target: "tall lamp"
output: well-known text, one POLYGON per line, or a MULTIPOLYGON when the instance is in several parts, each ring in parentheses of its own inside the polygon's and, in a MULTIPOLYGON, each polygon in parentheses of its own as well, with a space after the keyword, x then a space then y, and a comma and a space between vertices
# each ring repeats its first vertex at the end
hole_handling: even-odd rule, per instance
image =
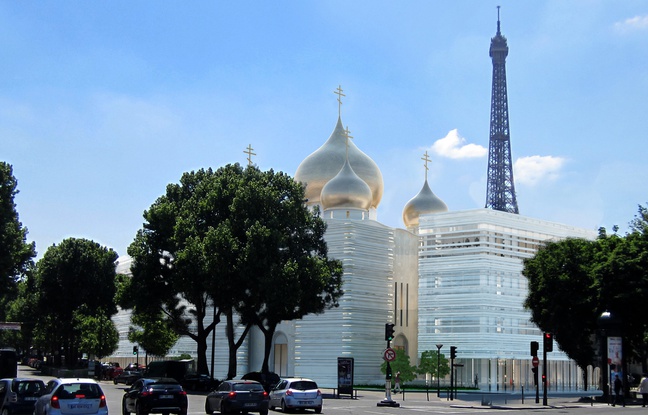
POLYGON ((443 345, 444 344, 436 344, 437 350, 437 397, 441 398, 440 397, 440 351, 443 345))

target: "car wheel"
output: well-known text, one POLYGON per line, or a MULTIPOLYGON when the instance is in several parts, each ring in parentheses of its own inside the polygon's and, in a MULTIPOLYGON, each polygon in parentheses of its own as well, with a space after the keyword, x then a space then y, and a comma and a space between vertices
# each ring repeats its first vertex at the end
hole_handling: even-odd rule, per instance
POLYGON ((320 414, 322 411, 322 406, 319 406, 315 408, 315 413, 320 414))
POLYGON ((281 403, 281 407, 283 412, 286 413, 288 412, 288 409, 286 405, 285 400, 282 399, 281 403))
POLYGON ((9 415, 9 413, 8 409, 4 408, 2 411, 2 415, 9 415))
POLYGON ((127 409, 126 402, 124 399, 122 402, 122 415, 130 415, 129 411, 127 409))
POLYGON ((116 385, 118 383, 115 377, 113 380, 114 385, 115 384, 116 385))
POLYGON ((259 413, 259 415, 268 415, 268 410, 261 410, 259 413))
POLYGON ((221 402, 220 409, 220 413, 222 414, 226 414, 228 413, 226 407, 225 402, 221 402))
POLYGON ((136 414, 139 415, 148 415, 148 413, 146 411, 142 410, 141 405, 138 403, 136 406, 136 414))
POLYGON ((205 404, 205 413, 209 415, 212 415, 214 412, 209 403, 208 399, 206 399, 205 404))

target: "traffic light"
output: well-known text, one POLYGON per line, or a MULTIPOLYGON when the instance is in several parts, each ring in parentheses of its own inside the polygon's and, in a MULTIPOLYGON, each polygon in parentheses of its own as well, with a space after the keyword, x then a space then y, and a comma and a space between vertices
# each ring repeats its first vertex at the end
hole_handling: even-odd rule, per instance
POLYGON ((533 367, 532 369, 533 375, 534 386, 537 386, 538 384, 538 369, 537 367, 533 367))
POLYGON ((138 346, 133 346, 133 355, 137 355, 138 353, 138 346))
POLYGON ((393 340, 394 336, 394 332, 395 332, 394 328, 394 324, 390 323, 386 323, 388 324, 385 324, 385 341, 389 341, 393 340))
POLYGON ((553 334, 551 333, 544 333, 543 342, 543 347, 545 352, 552 352, 553 350, 553 334))
POLYGON ((537 357, 537 353, 539 349, 539 343, 536 341, 531 341, 530 344, 531 357, 537 357))
POLYGON ((456 357, 456 351, 457 347, 455 346, 451 346, 450 349, 450 357, 451 359, 455 359, 456 357))

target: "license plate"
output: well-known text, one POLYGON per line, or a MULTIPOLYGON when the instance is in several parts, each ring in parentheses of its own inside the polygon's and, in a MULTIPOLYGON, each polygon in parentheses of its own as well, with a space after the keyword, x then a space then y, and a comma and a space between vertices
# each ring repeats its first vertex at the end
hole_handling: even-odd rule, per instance
POLYGON ((160 399, 172 399, 173 397, 173 395, 160 395, 160 399))
POLYGON ((248 407, 252 407, 256 406, 256 403, 245 403, 244 407, 245 406, 248 407))
POLYGON ((313 401, 299 401, 300 404, 305 405, 313 404, 313 401))
POLYGON ((25 397, 24 400, 27 401, 35 401, 38 399, 35 397, 25 397))
POLYGON ((90 409, 92 408, 92 404, 88 403, 77 403, 75 404, 68 404, 69 409, 90 409))

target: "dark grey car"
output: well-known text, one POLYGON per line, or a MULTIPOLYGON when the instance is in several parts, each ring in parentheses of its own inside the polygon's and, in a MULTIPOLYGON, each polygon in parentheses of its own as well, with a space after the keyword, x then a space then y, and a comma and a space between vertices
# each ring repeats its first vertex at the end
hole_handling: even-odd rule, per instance
POLYGON ((268 415, 268 410, 269 398, 261 383, 250 380, 226 380, 221 383, 218 388, 207 395, 205 403, 205 410, 206 414, 210 415, 217 411, 223 414, 228 413, 235 413, 242 412, 246 413, 253 412, 257 412, 261 415, 268 415))

